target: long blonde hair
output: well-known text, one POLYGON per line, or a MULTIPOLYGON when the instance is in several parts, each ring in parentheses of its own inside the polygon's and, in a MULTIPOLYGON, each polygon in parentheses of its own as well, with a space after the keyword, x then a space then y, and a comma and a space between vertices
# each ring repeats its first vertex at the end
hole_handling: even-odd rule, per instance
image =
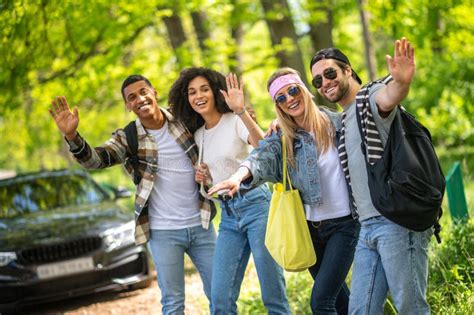
MULTIPOLYGON (((325 152, 333 145, 335 130, 328 117, 320 111, 313 100, 313 96, 305 85, 298 85, 303 95, 304 109, 304 124, 309 125, 314 135, 317 149, 320 154, 325 152)), ((295 165, 294 158, 293 145, 296 133, 296 129, 299 127, 296 123, 293 117, 287 114, 277 105, 275 104, 278 121, 283 132, 283 135, 286 139, 288 161, 294 166, 295 165)), ((292 74, 300 77, 299 72, 291 68, 285 67, 278 70, 271 75, 267 82, 267 90, 269 90, 270 86, 274 80, 283 75, 292 74)))

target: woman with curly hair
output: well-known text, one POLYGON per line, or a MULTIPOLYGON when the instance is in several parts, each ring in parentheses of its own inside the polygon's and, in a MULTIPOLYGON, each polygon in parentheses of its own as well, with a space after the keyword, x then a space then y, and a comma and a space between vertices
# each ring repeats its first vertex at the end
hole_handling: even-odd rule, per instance
MULTIPOLYGON (((263 139, 263 133, 245 108, 242 80, 239 82, 235 74, 230 74, 226 77, 212 69, 192 67, 182 71, 170 90, 169 97, 170 109, 177 119, 181 120, 194 135, 196 143, 199 147, 202 163, 197 166, 196 180, 208 187, 227 178, 236 171, 241 163, 249 154, 250 145, 257 148, 259 140, 263 139)), ((271 194, 265 183, 245 190, 238 190, 232 199, 220 194, 219 201, 222 211, 212 270, 211 301, 211 314, 237 314, 237 307, 236 303, 250 254, 252 253, 259 279, 263 303, 270 314, 290 314, 285 288, 285 282, 282 270, 273 259, 264 245, 267 218, 271 194)))
POLYGON ((297 71, 290 68, 281 68, 269 78, 267 86, 271 99, 274 101, 279 124, 282 131, 265 138, 240 167, 229 179, 211 188, 209 192, 228 188, 230 195, 249 184, 256 185, 263 182, 282 182, 282 148, 281 137, 285 137, 288 163, 288 172, 293 186, 299 190, 304 206, 307 221, 317 258, 316 264, 308 268, 314 280, 311 296, 311 307, 313 314, 348 314, 349 290, 344 282, 353 260, 360 227, 355 211, 350 205, 350 201, 343 171, 340 163, 336 146, 336 130, 340 123, 339 114, 316 106, 309 91, 302 81, 297 71))

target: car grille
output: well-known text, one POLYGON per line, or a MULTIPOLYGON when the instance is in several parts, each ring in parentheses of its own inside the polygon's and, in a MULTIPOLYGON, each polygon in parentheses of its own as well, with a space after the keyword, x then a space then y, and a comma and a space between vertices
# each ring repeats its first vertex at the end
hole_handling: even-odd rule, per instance
POLYGON ((90 237, 57 244, 38 247, 33 248, 20 251, 18 255, 18 261, 23 264, 39 264, 75 258, 94 251, 100 248, 103 240, 99 237, 90 237))

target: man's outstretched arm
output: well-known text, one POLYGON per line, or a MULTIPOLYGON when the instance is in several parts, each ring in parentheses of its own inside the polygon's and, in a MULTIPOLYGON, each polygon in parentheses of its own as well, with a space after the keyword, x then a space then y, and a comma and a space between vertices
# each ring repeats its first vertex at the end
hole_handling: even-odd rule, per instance
POLYGON ((117 130, 107 142, 100 146, 92 149, 89 145, 80 135, 77 130, 79 122, 79 113, 76 106, 71 110, 69 104, 64 96, 59 96, 52 101, 49 111, 55 122, 59 131, 63 134, 67 141, 71 152, 77 162, 87 169, 92 169, 105 168, 117 164, 123 163, 126 157, 125 134, 122 129, 117 130))
POLYGON ((415 71, 415 58, 414 49, 406 38, 404 37, 400 40, 395 41, 394 55, 393 59, 389 54, 386 57, 389 73, 392 75, 393 79, 386 87, 384 87, 376 94, 375 99, 380 112, 384 113, 391 112, 408 94, 415 71))

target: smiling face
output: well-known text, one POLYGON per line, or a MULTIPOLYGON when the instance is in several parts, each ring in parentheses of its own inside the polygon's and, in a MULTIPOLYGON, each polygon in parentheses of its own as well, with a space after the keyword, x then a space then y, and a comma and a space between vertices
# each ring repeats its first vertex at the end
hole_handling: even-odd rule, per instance
POLYGON ((202 76, 197 76, 189 82, 187 90, 188 97, 188 101, 191 106, 193 110, 201 115, 209 114, 217 111, 215 104, 215 98, 213 92, 207 79, 202 76))
POLYGON ((311 70, 313 78, 317 76, 322 76, 322 83, 321 87, 317 89, 321 96, 326 99, 332 102, 336 103, 341 101, 348 94, 350 87, 349 81, 351 77, 351 73, 350 69, 341 69, 336 63, 333 59, 322 59, 314 64, 311 70), (328 79, 324 74, 328 68, 332 68, 336 70, 337 76, 333 79, 328 79))
POLYGON ((303 94, 301 90, 301 87, 295 84, 290 84, 281 88, 275 95, 276 104, 283 112, 292 117, 297 121, 304 117, 305 107, 303 98, 303 94))
POLYGON ((134 112, 140 119, 147 119, 152 118, 155 112, 158 108, 156 98, 157 94, 155 90, 146 83, 145 81, 141 80, 128 85, 124 88, 123 93, 127 109, 134 112))

